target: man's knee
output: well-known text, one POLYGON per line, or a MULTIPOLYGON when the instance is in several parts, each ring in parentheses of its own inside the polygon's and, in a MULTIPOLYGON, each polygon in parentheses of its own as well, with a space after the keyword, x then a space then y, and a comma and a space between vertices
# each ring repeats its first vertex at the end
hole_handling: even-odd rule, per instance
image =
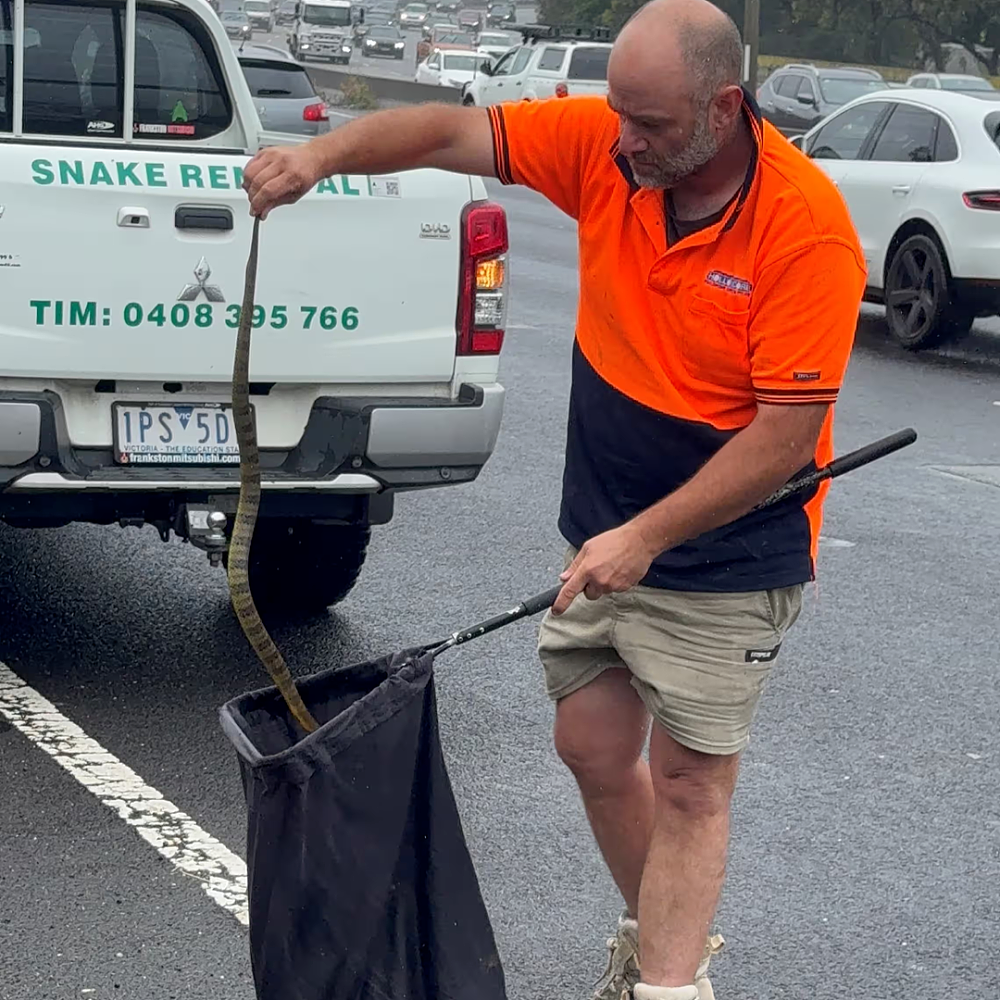
POLYGON ((653 787, 658 805, 690 817, 710 817, 727 814, 735 788, 739 755, 720 756, 702 753, 682 746, 674 741, 661 730, 654 735, 651 757, 653 787))
POLYGON ((589 685, 557 702, 554 741, 557 754, 581 784, 597 788, 612 785, 616 779, 634 767, 641 757, 648 730, 648 717, 640 700, 628 684, 626 671, 613 670, 607 672, 589 685))

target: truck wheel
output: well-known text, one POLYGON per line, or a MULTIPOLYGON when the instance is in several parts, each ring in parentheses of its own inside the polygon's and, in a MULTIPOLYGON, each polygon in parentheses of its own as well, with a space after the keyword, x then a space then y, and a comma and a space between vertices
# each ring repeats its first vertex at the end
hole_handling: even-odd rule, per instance
POLYGON ((249 571, 251 591, 259 610, 288 614, 316 614, 343 600, 356 584, 366 557, 371 529, 366 525, 340 525, 320 524, 304 519, 261 519, 257 524, 251 548, 249 571))
POLYGON ((903 241, 896 251, 886 272, 885 291, 886 315, 891 336, 903 347, 912 350, 927 348, 937 345, 953 333, 954 327, 949 275, 943 254, 936 240, 925 234, 916 234, 903 241))

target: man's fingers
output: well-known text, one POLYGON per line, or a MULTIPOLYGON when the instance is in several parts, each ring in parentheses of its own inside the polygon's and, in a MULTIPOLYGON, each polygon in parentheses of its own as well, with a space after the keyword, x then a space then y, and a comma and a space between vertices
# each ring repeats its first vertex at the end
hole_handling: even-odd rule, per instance
POLYGON ((261 214, 263 218, 273 208, 294 200, 290 195, 290 187, 287 177, 281 174, 277 174, 263 184, 251 198, 251 214, 261 214))
POLYGON ((244 169, 242 186, 249 194, 255 186, 259 187, 259 178, 261 173, 274 165, 277 150, 271 147, 261 151, 254 156, 244 169))
POLYGON ((569 607, 578 594, 582 592, 588 582, 585 573, 575 573, 563 586, 552 607, 552 613, 557 616, 563 614, 569 607))
POLYGON ((577 554, 566 569, 560 575, 559 579, 565 582, 571 578, 577 570, 583 558, 583 552, 581 549, 577 554))

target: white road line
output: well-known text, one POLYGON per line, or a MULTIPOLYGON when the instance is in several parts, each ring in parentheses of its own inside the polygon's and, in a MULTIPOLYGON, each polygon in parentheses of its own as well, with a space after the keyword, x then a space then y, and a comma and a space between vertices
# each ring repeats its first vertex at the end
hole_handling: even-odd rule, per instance
POLYGON ((194 821, 63 715, 48 701, 0 661, 0 713, 35 744, 47 753, 102 802, 138 831, 141 837, 182 872, 197 879, 208 896, 245 926, 249 925, 247 897, 247 871, 245 862, 197 825, 194 821))
POLYGON ((821 534, 819 538, 819 544, 821 547, 838 548, 845 548, 854 547, 856 543, 848 540, 824 535, 821 534))

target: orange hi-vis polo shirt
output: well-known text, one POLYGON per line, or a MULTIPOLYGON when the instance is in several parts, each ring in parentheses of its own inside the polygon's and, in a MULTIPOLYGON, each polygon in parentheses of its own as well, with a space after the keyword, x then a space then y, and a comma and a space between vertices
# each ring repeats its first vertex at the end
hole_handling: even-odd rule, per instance
MULTIPOLYGON (((752 95, 744 92, 744 112, 756 144, 744 186, 718 220, 669 244, 664 191, 637 187, 625 157, 618 150, 619 121, 603 97, 580 96, 490 106, 496 176, 505 184, 523 184, 541 193, 578 222, 580 283, 560 530, 573 546, 627 521, 682 485, 724 444, 755 418, 758 403, 785 405, 835 402, 847 367, 866 278, 865 260, 846 206, 828 176, 761 118, 752 95)), ((822 507, 828 486, 824 484, 669 550, 654 561, 644 585, 695 591, 739 591, 788 586, 813 579, 822 507)), ((825 423, 810 470, 832 459, 832 407, 825 423)))

